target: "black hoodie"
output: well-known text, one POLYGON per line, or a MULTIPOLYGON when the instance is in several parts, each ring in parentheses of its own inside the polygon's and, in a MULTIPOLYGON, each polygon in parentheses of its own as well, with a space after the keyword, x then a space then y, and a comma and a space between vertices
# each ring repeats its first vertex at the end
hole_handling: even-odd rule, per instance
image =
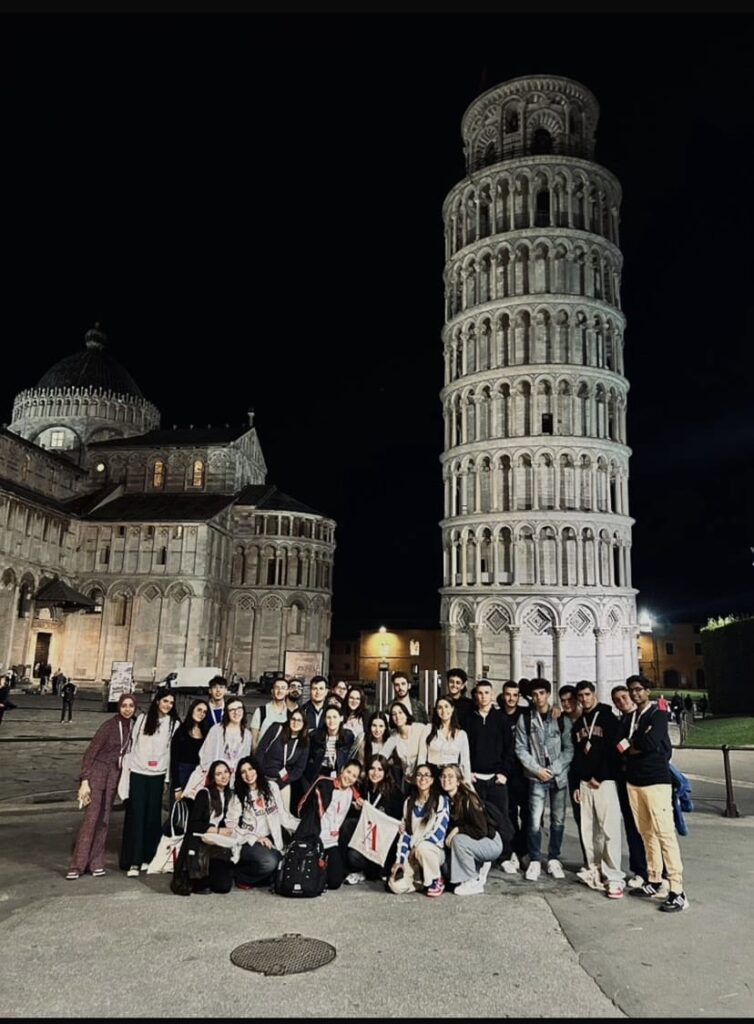
POLYGON ((620 722, 608 704, 598 703, 589 711, 584 711, 574 724, 572 734, 574 750, 572 766, 573 778, 579 781, 587 781, 593 778, 599 782, 609 779, 615 780, 618 776, 618 756, 616 748, 619 738, 620 722), (591 727, 591 737, 588 735, 591 727))

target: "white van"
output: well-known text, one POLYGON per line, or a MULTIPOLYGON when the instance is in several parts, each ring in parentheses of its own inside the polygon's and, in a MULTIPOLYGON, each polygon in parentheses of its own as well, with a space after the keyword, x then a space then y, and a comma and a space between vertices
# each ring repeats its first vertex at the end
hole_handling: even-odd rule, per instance
POLYGON ((168 675, 170 690, 190 693, 207 694, 209 681, 215 676, 222 675, 220 667, 188 666, 176 669, 168 675))

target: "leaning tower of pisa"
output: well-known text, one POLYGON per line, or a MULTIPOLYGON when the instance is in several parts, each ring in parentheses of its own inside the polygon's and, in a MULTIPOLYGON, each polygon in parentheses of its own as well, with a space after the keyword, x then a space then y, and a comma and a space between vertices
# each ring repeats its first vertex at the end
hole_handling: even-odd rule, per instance
POLYGON ((500 686, 505 679, 543 675, 558 685, 584 678, 596 681, 601 699, 637 667, 635 591, 631 583, 631 524, 628 506, 629 449, 626 442, 627 383, 623 358, 625 321, 620 304, 621 255, 618 234, 621 188, 615 176, 592 160, 599 105, 585 86, 560 76, 514 78, 485 92, 470 105, 461 122, 468 175, 450 190, 443 207, 446 246, 443 409, 444 413, 444 482, 442 622, 447 666, 463 666, 472 678, 487 676, 500 686))

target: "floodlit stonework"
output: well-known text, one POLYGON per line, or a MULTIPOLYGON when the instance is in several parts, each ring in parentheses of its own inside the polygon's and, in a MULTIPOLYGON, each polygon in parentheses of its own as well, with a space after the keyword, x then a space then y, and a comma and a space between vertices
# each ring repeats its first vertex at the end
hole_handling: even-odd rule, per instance
POLYGON ((623 362, 625 319, 620 307, 619 183, 609 171, 592 161, 599 105, 586 87, 559 76, 512 79, 487 91, 472 103, 461 121, 468 176, 450 191, 443 206, 446 246, 442 470, 444 483, 442 622, 447 664, 464 666, 472 677, 488 676, 500 687, 504 679, 543 675, 559 685, 585 678, 597 681, 600 697, 637 668, 636 592, 631 583, 631 520, 628 506, 629 450, 626 433, 627 382, 623 362))
POLYGON ((108 678, 112 661, 132 661, 137 682, 150 682, 179 667, 210 665, 251 678, 284 667, 285 651, 320 651, 328 668, 335 522, 265 483, 267 469, 251 413, 245 425, 159 430, 159 412, 106 349, 106 338, 97 328, 87 333, 85 349, 60 361, 15 400, 10 428, 0 428, 0 664, 29 669, 41 659, 84 685, 108 678), (68 605, 47 599, 45 587, 59 579, 77 591, 68 605))

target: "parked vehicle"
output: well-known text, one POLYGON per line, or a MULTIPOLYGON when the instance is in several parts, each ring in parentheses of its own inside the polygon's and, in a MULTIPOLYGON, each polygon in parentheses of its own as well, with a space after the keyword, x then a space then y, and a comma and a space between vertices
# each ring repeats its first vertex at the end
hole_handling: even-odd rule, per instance
POLYGON ((192 666, 180 667, 167 675, 166 682, 169 678, 169 686, 172 691, 178 691, 186 693, 193 693, 202 695, 207 693, 209 681, 215 676, 223 674, 219 667, 192 666))
POLYGON ((273 680, 278 677, 285 674, 282 669, 263 672, 260 676, 258 681, 257 688, 260 693, 269 693, 271 692, 273 680))

